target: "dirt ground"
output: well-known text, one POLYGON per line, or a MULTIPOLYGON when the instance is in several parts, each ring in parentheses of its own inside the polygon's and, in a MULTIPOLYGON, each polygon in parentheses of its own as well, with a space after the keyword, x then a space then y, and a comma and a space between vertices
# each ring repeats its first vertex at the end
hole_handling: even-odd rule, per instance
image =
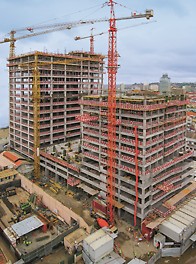
POLYGON ((9 226, 11 222, 13 225, 14 221, 13 223, 12 219, 14 215, 14 213, 15 212, 16 214, 17 210, 17 209, 20 205, 20 203, 25 203, 27 202, 29 198, 29 194, 22 189, 20 188, 18 188, 16 189, 17 195, 12 196, 8 197, 8 199, 14 206, 13 212, 12 213, 0 198, 0 205, 3 211, 4 211, 4 215, 1 217, 1 221, 8 226, 9 226))
POLYGON ((87 195, 81 195, 80 199, 78 200, 76 200, 72 195, 66 194, 69 193, 69 189, 67 192, 67 189, 65 187, 57 194, 53 193, 50 189, 46 188, 44 190, 53 197, 72 210, 77 214, 81 216, 86 222, 89 226, 93 225, 95 219, 90 216, 90 212, 91 202, 92 198, 83 198, 87 195))
POLYGON ((21 203, 26 203, 28 201, 29 197, 30 196, 28 192, 24 191, 24 189, 20 188, 16 188, 16 191, 17 195, 12 196, 8 197, 8 199, 12 204, 16 204, 17 207, 19 207, 21 203))
POLYGON ((5 138, 7 138, 9 135, 9 128, 4 128, 6 129, 0 129, 0 139, 5 138))
POLYGON ((53 253, 49 255, 44 257, 38 261, 34 262, 37 264, 59 264, 61 263, 66 264, 70 263, 69 259, 69 255, 66 252, 64 248, 64 246, 62 246, 60 247, 53 252, 53 253))
POLYGON ((141 238, 141 234, 130 230, 130 225, 126 223, 127 222, 121 220, 117 220, 117 225, 119 233, 118 236, 115 241, 118 242, 115 244, 119 245, 120 248, 122 252, 122 257, 123 257, 128 261, 134 258, 135 257, 143 259, 146 259, 146 256, 151 255, 153 255, 156 250, 152 242, 149 242, 145 240, 140 240, 141 238))

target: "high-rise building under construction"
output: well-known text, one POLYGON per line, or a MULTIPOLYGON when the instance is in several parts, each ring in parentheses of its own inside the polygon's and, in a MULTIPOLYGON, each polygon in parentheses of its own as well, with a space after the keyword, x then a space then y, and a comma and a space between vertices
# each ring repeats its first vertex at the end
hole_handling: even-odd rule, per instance
MULTIPOLYGON (((82 185, 84 191, 91 195, 100 194, 102 198, 106 198, 107 186, 107 148, 108 132, 107 113, 108 109, 107 94, 102 94, 103 78, 103 56, 81 52, 75 52, 64 55, 51 54, 38 52, 22 55, 9 60, 10 86, 10 146, 30 158, 33 153, 33 135, 34 124, 32 91, 34 82, 33 64, 37 55, 38 59, 40 94, 40 154, 41 166, 46 175, 54 176, 57 181, 64 182, 73 186, 82 185), (79 152, 81 159, 78 163, 78 155, 75 159, 69 154, 70 148, 62 151, 66 141, 70 143, 79 138, 80 150, 77 148, 77 156, 79 152), (51 145, 60 145, 56 154, 43 148, 51 145), (65 63, 66 59, 73 62, 65 63)), ((186 99, 184 95, 159 95, 143 91, 126 95, 121 94, 117 96, 116 109, 116 132, 115 193, 115 205, 120 215, 136 216, 138 221, 143 220, 148 213, 157 208, 163 214, 168 209, 162 207, 163 201, 169 198, 189 184, 193 178, 191 164, 188 160, 192 153, 185 150, 186 110, 186 99)))
POLYGON ((83 52, 74 52, 67 54, 55 54, 39 52, 30 52, 32 53, 26 54, 9 59, 10 106, 10 146, 28 157, 32 157, 34 145, 34 124, 35 118, 33 110, 34 105, 33 88, 35 84, 35 67, 38 67, 38 83, 40 91, 39 97, 39 110, 40 114, 39 118, 40 136, 40 147, 55 144, 80 137, 81 132, 80 127, 80 122, 74 118, 80 114, 80 106, 78 102, 82 94, 97 94, 101 93, 103 78, 103 56, 91 54, 83 52))
MULTIPOLYGON (((143 220, 148 213, 157 208, 162 215, 168 208, 163 208, 162 203, 183 188, 188 185, 193 178, 191 164, 188 160, 192 152, 185 152, 186 108, 186 101, 184 95, 176 96, 146 95, 144 90, 144 94, 133 94, 129 96, 118 96, 117 101, 116 153, 116 163, 115 167, 116 171, 115 194, 117 203, 117 207, 121 208, 121 212, 127 212, 132 215, 136 214, 138 219, 143 220)), ((107 106, 107 96, 96 97, 90 96, 85 96, 81 102, 83 114, 100 115, 96 120, 82 124, 82 146, 83 160, 80 175, 86 178, 86 182, 103 193, 106 191, 107 179, 107 106)))

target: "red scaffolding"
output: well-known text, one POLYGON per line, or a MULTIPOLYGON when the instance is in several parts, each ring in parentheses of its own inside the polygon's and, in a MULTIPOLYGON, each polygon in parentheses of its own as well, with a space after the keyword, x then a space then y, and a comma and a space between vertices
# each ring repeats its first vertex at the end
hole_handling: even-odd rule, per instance
POLYGON ((115 188, 115 178, 116 148, 116 85, 117 63, 117 51, 116 42, 117 32, 115 15, 114 10, 114 4, 113 0, 110 0, 109 3, 110 7, 109 34, 108 60, 108 158, 107 181, 107 212, 109 219, 110 224, 113 225, 114 223, 114 210, 115 188))
POLYGON ((135 194, 136 196, 134 206, 134 226, 138 225, 137 224, 137 211, 138 195, 138 184, 139 178, 138 161, 138 153, 139 155, 138 148, 138 137, 137 128, 136 126, 134 130, 135 138, 135 175, 136 179, 135 186, 135 194))

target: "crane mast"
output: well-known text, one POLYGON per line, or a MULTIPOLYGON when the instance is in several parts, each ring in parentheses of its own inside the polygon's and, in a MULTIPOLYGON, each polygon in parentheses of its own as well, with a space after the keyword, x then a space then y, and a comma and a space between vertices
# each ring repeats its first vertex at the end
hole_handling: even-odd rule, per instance
POLYGON ((116 161, 116 82, 117 66, 118 68, 117 61, 117 47, 116 43, 117 37, 117 32, 115 15, 114 10, 114 4, 113 0, 110 0, 109 3, 110 9, 109 32, 108 60, 108 157, 107 180, 107 212, 109 217, 109 221, 112 226, 114 223, 114 211, 115 189, 115 177, 116 171, 115 167, 116 161))
POLYGON ((10 45, 9 58, 11 58, 15 56, 15 42, 14 37, 15 31, 11 31, 10 34, 10 45))
POLYGON ((90 53, 93 54, 94 54, 94 41, 93 30, 94 28, 91 29, 90 43, 90 53))
POLYGON ((33 111, 34 119, 33 117, 34 144, 34 156, 33 154, 34 162, 34 176, 37 178, 41 177, 40 176, 40 101, 41 97, 40 92, 40 79, 38 65, 38 54, 35 54, 35 64, 33 72, 33 96, 33 111))

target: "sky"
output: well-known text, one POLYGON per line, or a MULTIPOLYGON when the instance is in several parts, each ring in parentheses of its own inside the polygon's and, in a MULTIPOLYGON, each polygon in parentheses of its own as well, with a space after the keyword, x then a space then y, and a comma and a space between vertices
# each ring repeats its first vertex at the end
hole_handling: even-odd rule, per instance
MULTIPOLYGON (((195 50, 196 36, 195 32, 196 20, 195 16, 196 4, 195 0, 116 0, 115 11, 116 17, 123 17, 128 16, 133 12, 144 13, 146 9, 154 9, 154 14, 153 23, 146 24, 147 20, 143 19, 138 19, 122 21, 117 22, 118 33, 117 36, 117 47, 119 55, 118 61, 119 67, 117 75, 117 83, 142 83, 158 82, 163 73, 168 73, 172 82, 196 82, 196 59, 195 50)), ((9 36, 8 33, 13 29, 17 29, 61 22, 72 22, 92 19, 109 18, 109 8, 105 0, 59 0, 55 1, 51 0, 0 0, 1 21, 0 28, 0 41, 9 36)), ((20 40, 16 42, 16 54, 27 53, 35 50, 62 53, 78 50, 89 51, 89 39, 77 41, 73 40, 77 36, 84 37, 90 35, 90 30, 93 26, 94 35, 103 32, 107 32, 109 23, 105 22, 86 26, 74 27, 73 29, 50 33, 50 34, 20 40)), ((6 65, 9 52, 9 43, 0 44, 0 127, 9 125, 9 95, 8 72, 6 65)), ((95 52, 101 53, 107 56, 108 46, 108 34, 95 37, 95 52)), ((16 36, 26 35, 30 32, 25 31, 16 33, 16 36)), ((107 74, 104 78, 104 83, 107 83, 107 74)))

